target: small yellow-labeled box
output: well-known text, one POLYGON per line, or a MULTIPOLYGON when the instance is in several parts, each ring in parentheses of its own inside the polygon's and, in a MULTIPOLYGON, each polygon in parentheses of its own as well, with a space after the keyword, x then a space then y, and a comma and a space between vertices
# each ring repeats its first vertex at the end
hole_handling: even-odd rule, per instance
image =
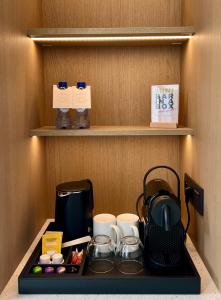
POLYGON ((52 251, 53 252, 57 253, 61 253, 62 237, 63 233, 62 232, 48 231, 42 236, 42 254, 45 254, 52 251))

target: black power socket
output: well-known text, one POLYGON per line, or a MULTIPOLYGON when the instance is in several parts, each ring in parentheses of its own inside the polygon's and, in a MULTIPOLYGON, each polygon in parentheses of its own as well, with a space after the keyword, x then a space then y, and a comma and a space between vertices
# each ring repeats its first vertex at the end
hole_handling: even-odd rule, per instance
POLYGON ((185 198, 186 202, 191 202, 194 207, 199 213, 199 214, 203 216, 204 214, 204 191, 190 176, 185 173, 184 180, 184 184, 185 198))

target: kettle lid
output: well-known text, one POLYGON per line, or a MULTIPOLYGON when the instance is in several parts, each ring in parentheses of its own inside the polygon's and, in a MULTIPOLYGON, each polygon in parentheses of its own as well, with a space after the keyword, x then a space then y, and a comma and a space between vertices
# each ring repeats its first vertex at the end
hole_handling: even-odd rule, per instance
POLYGON ((65 182, 60 184, 56 186, 56 190, 62 192, 75 192, 86 191, 90 191, 92 188, 92 184, 90 180, 86 179, 86 180, 77 181, 65 182))

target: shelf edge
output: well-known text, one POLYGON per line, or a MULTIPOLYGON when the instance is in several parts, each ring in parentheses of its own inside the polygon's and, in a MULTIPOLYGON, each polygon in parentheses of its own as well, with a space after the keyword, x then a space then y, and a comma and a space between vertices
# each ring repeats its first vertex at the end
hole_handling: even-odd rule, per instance
POLYGON ((103 126, 93 127, 90 129, 72 129, 60 130, 53 127, 43 127, 31 130, 30 131, 30 136, 59 137, 83 137, 83 136, 87 137, 92 136, 96 137, 109 136, 185 136, 189 135, 194 136, 194 130, 190 128, 184 127, 180 127, 176 129, 167 129, 143 127, 133 126, 135 127, 127 126, 115 126, 117 127, 112 126, 102 127, 103 126))

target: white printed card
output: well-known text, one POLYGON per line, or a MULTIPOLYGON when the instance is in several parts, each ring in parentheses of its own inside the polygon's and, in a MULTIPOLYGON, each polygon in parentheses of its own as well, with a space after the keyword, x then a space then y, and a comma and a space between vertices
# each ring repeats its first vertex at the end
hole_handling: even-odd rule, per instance
POLYGON ((67 89, 60 89, 56 86, 58 85, 53 85, 53 108, 72 108, 73 91, 72 87, 68 87, 67 89))
POLYGON ((151 88, 151 122, 154 123, 174 123, 178 124, 179 104, 179 87, 178 83, 173 85, 153 85, 151 88))
POLYGON ((75 86, 72 87, 73 91, 72 108, 76 109, 83 108, 91 108, 91 87, 87 85, 85 89, 79 89, 75 86))

